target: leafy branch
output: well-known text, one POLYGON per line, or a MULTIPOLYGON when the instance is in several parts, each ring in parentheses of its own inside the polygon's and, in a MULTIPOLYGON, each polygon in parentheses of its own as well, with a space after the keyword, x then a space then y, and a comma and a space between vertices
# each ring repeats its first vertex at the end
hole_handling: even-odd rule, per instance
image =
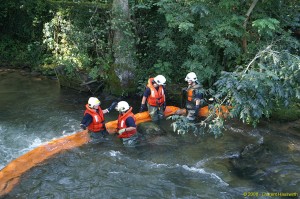
POLYGON ((272 49, 276 46, 269 45, 263 50, 257 53, 253 59, 244 67, 238 67, 234 72, 222 72, 221 76, 215 84, 217 89, 214 95, 215 101, 214 105, 210 105, 210 114, 206 119, 198 123, 187 123, 181 118, 179 123, 178 120, 174 124, 178 133, 185 133, 189 131, 195 132, 199 134, 200 131, 195 130, 196 126, 203 134, 203 129, 207 129, 209 133, 213 133, 217 137, 222 134, 222 130, 224 127, 224 111, 221 106, 225 104, 230 106, 228 118, 240 118, 243 122, 256 126, 261 118, 265 117, 269 117, 273 110, 280 105, 288 106, 294 99, 300 99, 300 57, 292 54, 287 51, 277 51, 272 49))

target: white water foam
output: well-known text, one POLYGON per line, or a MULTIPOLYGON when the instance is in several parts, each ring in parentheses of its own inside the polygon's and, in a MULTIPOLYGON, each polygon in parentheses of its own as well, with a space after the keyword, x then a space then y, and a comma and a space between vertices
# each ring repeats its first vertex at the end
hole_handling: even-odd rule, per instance
POLYGON ((34 139, 29 146, 21 150, 20 149, 20 153, 24 154, 29 151, 43 144, 44 142, 43 143, 41 139, 37 137, 37 138, 34 139))
POLYGON ((152 163, 148 166, 150 166, 150 168, 156 168, 169 167, 167 166, 169 165, 165 164, 152 163))
POLYGON ((110 174, 119 174, 123 172, 110 171, 112 172, 107 172, 110 174))
POLYGON ((237 133, 243 133, 244 131, 245 130, 241 129, 230 126, 231 127, 226 127, 231 131, 237 133))
POLYGON ((122 153, 118 151, 117 151, 112 150, 108 152, 111 157, 116 157, 122 155, 122 153))
MULTIPOLYGON (((214 179, 220 182, 221 184, 221 185, 225 186, 229 186, 229 184, 222 180, 219 176, 214 173, 211 173, 207 172, 202 168, 190 167, 186 165, 182 165, 181 167, 186 170, 194 173, 198 173, 208 175, 213 179, 214 179)), ((180 166, 179 164, 178 166, 180 166)))
POLYGON ((264 137, 260 134, 259 130, 255 129, 248 132, 245 131, 245 130, 237 128, 231 127, 228 128, 228 129, 233 132, 237 133, 241 133, 239 134, 246 136, 250 136, 254 137, 258 139, 257 142, 258 144, 262 144, 264 141, 264 137))
MULTIPOLYGON (((61 137, 55 137, 50 140, 45 140, 44 142, 41 138, 37 137, 35 139, 30 142, 32 143, 29 143, 28 147, 22 148, 24 149, 18 150, 19 151, 15 154, 13 154, 14 158, 16 158, 34 149, 38 147, 46 144, 51 141, 61 138, 61 137)), ((62 136, 63 137, 68 135, 66 135, 62 136)))

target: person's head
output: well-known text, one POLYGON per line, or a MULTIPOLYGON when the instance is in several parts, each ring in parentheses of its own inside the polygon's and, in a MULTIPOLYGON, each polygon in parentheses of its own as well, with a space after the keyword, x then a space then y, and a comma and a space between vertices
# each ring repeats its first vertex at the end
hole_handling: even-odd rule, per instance
POLYGON ((157 75, 154 79, 154 84, 158 85, 156 86, 165 85, 166 79, 163 75, 157 75))
POLYGON ((126 101, 122 101, 118 102, 118 103, 115 109, 118 111, 120 112, 118 113, 123 113, 129 110, 130 106, 129 105, 126 101))
POLYGON ((189 85, 190 85, 196 82, 197 81, 197 77, 195 73, 193 72, 191 72, 187 74, 185 78, 185 81, 187 81, 189 85))
POLYGON ((88 101, 88 106, 93 109, 98 109, 98 108, 100 104, 101 103, 99 99, 95 97, 90 97, 88 101))

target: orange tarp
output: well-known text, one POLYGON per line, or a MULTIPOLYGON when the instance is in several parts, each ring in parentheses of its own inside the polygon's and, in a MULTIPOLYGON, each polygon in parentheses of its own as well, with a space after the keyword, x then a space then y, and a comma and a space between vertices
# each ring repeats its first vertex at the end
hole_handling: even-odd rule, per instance
MULTIPOLYGON (((66 150, 81 146, 89 142, 90 138, 87 130, 85 130, 74 134, 56 139, 49 142, 34 149, 10 162, 9 164, 0 171, 0 197, 10 192, 19 181, 22 174, 30 169, 35 166, 56 154, 64 150, 66 150)), ((169 116, 175 114, 183 114, 187 111, 174 106, 167 106, 165 112, 165 116, 169 116)), ((135 114, 136 122, 138 124, 143 122, 152 121, 148 112, 143 112, 135 114)), ((111 133, 116 132, 117 124, 117 120, 106 123, 107 132, 111 133)), ((204 107, 200 109, 199 115, 203 116, 207 116, 209 112, 208 107, 204 107)))

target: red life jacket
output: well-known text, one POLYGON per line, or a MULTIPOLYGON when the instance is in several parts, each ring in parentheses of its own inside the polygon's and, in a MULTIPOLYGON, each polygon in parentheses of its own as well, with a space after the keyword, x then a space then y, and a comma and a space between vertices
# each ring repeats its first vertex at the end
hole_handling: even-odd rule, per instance
MULTIPOLYGON (((135 122, 136 120, 134 114, 130 111, 132 111, 132 107, 130 107, 130 108, 126 113, 122 115, 123 114, 119 114, 118 119, 118 130, 120 130, 128 127, 126 125, 126 120, 128 117, 132 117, 134 120, 135 122)), ((137 132, 135 128, 134 130, 130 131, 126 131, 120 135, 117 136, 120 138, 128 138, 135 134, 137 132)))
POLYGON ((96 112, 96 110, 89 107, 87 103, 86 105, 86 111, 84 113, 85 116, 87 113, 91 115, 93 119, 92 123, 88 126, 88 130, 92 131, 93 132, 98 132, 105 129, 104 120, 104 115, 102 110, 99 105, 98 109, 99 113, 96 112))
POLYGON ((150 78, 148 81, 147 87, 149 87, 151 92, 147 99, 148 104, 152 106, 162 106, 165 101, 165 96, 163 86, 160 85, 158 90, 153 86, 152 82, 154 79, 155 78, 150 78))

